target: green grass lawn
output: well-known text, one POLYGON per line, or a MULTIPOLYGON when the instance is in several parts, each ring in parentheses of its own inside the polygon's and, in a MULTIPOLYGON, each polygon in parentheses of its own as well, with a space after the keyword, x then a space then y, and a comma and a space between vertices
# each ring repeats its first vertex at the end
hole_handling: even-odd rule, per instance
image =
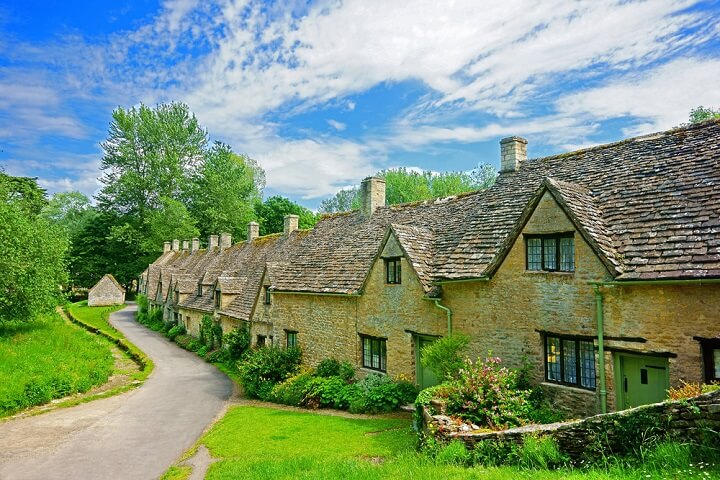
MULTIPOLYGON (((372 480, 377 479, 453 480, 458 479, 491 479, 506 480, 529 479, 579 479, 583 480, 669 478, 717 478, 717 469, 706 472, 699 468, 692 468, 688 470, 670 469, 660 466, 656 468, 639 468, 619 465, 588 470, 539 470, 510 467, 478 467, 466 468, 438 458, 434 459, 415 450, 416 437, 409 427, 409 419, 379 419, 345 418, 279 409, 245 406, 237 406, 232 408, 199 442, 207 447, 213 457, 220 460, 210 466, 206 479, 308 479, 372 480)), ((174 466, 166 475, 166 479, 187 478, 190 469, 184 466, 174 466)))
POLYGON ((88 332, 81 328, 66 321, 55 313, 28 323, 0 323, 0 400, 0 417, 7 416, 25 408, 46 403, 53 399, 88 390, 94 386, 105 383, 113 371, 114 360, 109 342, 88 332))
POLYGON ((109 324, 108 318, 111 313, 119 310, 125 307, 124 305, 107 306, 99 307, 91 307, 87 306, 87 301, 82 301, 69 305, 68 310, 74 317, 83 322, 94 327, 115 338, 124 338, 123 334, 109 324))

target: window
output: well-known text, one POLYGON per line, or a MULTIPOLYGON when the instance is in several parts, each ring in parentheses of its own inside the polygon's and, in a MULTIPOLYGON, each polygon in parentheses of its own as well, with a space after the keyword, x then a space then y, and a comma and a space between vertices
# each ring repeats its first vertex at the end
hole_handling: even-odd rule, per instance
POLYGON ((362 363, 363 367, 385 372, 388 369, 386 364, 387 360, 386 339, 366 336, 362 336, 362 363))
POLYGON ((297 338, 298 332, 296 331, 286 331, 286 340, 287 348, 292 348, 297 347, 297 338))
POLYGON ((265 286, 263 292, 264 290, 264 304, 266 305, 270 305, 271 303, 271 295, 270 291, 269 286, 265 286))
POLYGON ((391 258, 385 260, 386 274, 386 284, 401 284, 401 258, 391 258))
POLYGON ((572 272, 575 270, 574 257, 574 238, 572 233, 558 235, 526 236, 526 246, 527 256, 526 258, 527 270, 534 271, 551 271, 572 272))
POLYGON ((708 383, 715 381, 720 381, 720 340, 705 340, 701 342, 702 347, 704 368, 705 372, 704 371, 705 382, 708 383))
POLYGON ((256 346, 264 346, 266 342, 266 336, 264 335, 257 335, 256 344, 256 346))
POLYGON ((197 285, 196 295, 198 296, 202 296, 202 285, 200 284, 197 285))
POLYGON ((179 303, 179 292, 176 290, 174 293, 174 301, 176 304, 179 303))
POLYGON ((214 304, 216 309, 220 309, 221 307, 221 291, 219 290, 215 290, 214 300, 214 304))
POLYGON ((595 351, 593 342, 570 337, 552 336, 545 336, 545 357, 546 361, 545 376, 547 381, 594 390, 596 386, 595 363, 595 351))

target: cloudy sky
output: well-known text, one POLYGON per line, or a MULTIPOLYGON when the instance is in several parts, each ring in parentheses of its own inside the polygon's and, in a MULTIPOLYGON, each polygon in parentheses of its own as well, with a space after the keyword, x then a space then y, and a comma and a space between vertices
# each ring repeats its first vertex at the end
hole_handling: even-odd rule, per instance
POLYGON ((98 189, 99 163, 113 108, 170 101, 186 102, 211 136, 256 159, 267 172, 267 195, 280 193, 313 208, 324 198, 382 168, 404 166, 435 170, 469 170, 481 163, 498 164, 498 140, 510 134, 528 137, 530 157, 541 156, 673 127, 685 121, 692 106, 720 106, 720 3, 666 0, 637 1, 473 0, 436 1, 364 0, 331 1, 135 0, 130 2, 9 0, 0 4, 0 164, 9 174, 36 176, 49 191, 80 190, 90 195, 98 189))

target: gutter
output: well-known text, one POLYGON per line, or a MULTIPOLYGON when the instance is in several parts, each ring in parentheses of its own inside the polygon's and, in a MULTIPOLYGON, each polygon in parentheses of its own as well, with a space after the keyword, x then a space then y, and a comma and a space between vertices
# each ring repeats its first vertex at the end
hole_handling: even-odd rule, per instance
POLYGON ((663 280, 642 280, 612 281, 587 282, 593 286, 652 286, 675 285, 681 286, 684 285, 703 285, 720 284, 720 278, 710 278, 706 279, 685 279, 663 280))
POLYGON ((490 277, 482 276, 482 277, 462 279, 452 280, 445 280, 432 282, 432 285, 440 285, 454 283, 477 282, 486 282, 490 280, 490 277))
POLYGON ((447 328, 448 336, 452 336, 452 312, 450 308, 441 304, 441 299, 437 298, 425 297, 421 297, 425 300, 433 301, 435 306, 440 309, 446 312, 447 316, 447 328))
POLYGON ((359 297, 363 295, 357 293, 342 293, 320 292, 293 291, 281 291, 272 289, 272 293, 275 294, 302 295, 321 296, 327 296, 350 297, 359 297))

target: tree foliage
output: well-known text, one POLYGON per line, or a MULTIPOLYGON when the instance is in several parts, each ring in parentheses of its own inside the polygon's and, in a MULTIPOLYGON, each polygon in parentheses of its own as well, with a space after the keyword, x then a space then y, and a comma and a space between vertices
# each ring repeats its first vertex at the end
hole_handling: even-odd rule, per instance
POLYGON ((79 191, 71 191, 69 192, 60 192, 53 195, 47 204, 41 210, 40 215, 52 223, 56 224, 65 230, 70 241, 72 243, 83 230, 88 223, 92 221, 97 214, 88 197, 79 191))
POLYGON ((51 311, 61 299, 61 286, 66 283, 65 254, 67 247, 67 240, 64 232, 39 214, 46 202, 45 191, 38 187, 35 179, 12 177, 0 172, 0 244, 3 248, 0 260, 0 321, 31 321, 41 314, 51 311))
POLYGON ((284 231, 284 219, 285 215, 295 214, 299 216, 299 229, 312 228, 317 221, 317 216, 310 210, 284 197, 278 196, 272 196, 261 203, 257 203, 255 209, 256 215, 260 224, 260 235, 265 235, 284 231))
POLYGON ((162 198, 188 199, 191 176, 200 165, 208 143, 207 134, 185 104, 169 103, 152 108, 142 105, 128 109, 118 108, 113 112, 108 138, 101 145, 104 151, 101 166, 103 174, 100 179, 104 186, 97 196, 98 205, 103 211, 136 216, 142 224, 148 211, 162 207, 162 198))
POLYGON ((206 154, 194 178, 194 186, 190 203, 190 210, 204 236, 221 232, 230 232, 234 238, 246 238, 246 224, 255 219, 254 205, 262 200, 262 190, 265 184, 264 172, 255 161, 244 155, 237 155, 225 144, 216 142, 206 154))
POLYGON ((716 118, 720 118, 720 109, 715 109, 703 106, 699 106, 690 110, 689 118, 690 124, 699 123, 708 120, 716 118))
MULTIPOLYGON (((466 192, 488 188, 494 183, 497 173, 491 165, 483 164, 476 169, 469 172, 448 172, 436 173, 429 171, 418 171, 405 168, 389 169, 380 171, 377 175, 384 178, 386 182, 386 204, 391 205, 450 196, 466 192)), ((322 201, 319 208, 319 212, 330 213, 346 211, 359 208, 359 187, 337 191, 335 196, 322 201)))

